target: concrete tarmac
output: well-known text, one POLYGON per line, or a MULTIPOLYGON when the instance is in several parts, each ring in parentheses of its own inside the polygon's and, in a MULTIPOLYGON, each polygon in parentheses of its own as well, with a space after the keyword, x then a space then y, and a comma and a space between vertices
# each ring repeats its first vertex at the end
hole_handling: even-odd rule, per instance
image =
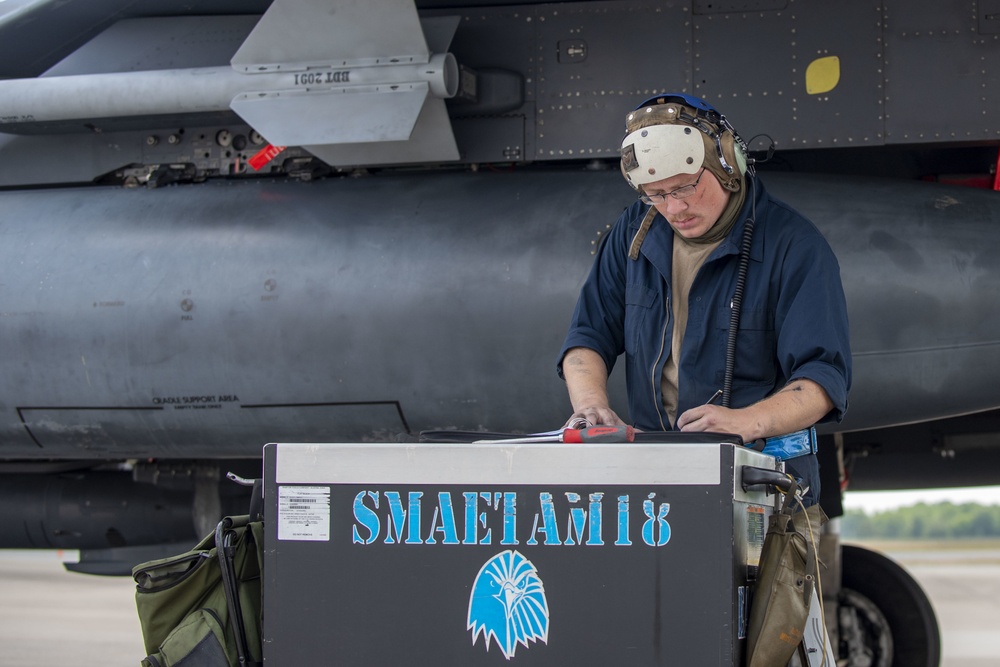
POLYGON ((100 577, 67 572, 55 552, 5 552, 0 549, 0 667, 54 667, 67 665, 116 667, 123 666, 136 667, 145 655, 139 622, 134 603, 134 581, 125 577, 100 577))
MULTIPOLYGON (((97 577, 66 572, 53 552, 0 552, 0 667, 119 667, 135 667, 145 654, 134 604, 134 584, 130 578, 97 577)), ((926 550, 897 550, 882 544, 886 552, 908 569, 923 586, 937 612, 943 639, 943 667, 996 667, 1000 662, 1000 549, 926 550)))

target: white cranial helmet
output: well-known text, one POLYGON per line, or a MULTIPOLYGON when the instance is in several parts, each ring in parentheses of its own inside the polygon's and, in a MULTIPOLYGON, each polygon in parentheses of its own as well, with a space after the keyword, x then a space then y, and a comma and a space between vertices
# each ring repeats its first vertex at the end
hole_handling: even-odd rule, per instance
POLYGON ((692 96, 671 93, 652 97, 627 115, 626 122, 626 134, 621 146, 621 170, 628 183, 638 191, 646 184, 659 181, 680 174, 695 174, 703 167, 713 173, 725 189, 735 192, 743 187, 744 175, 749 170, 746 145, 724 117, 704 101, 692 96))

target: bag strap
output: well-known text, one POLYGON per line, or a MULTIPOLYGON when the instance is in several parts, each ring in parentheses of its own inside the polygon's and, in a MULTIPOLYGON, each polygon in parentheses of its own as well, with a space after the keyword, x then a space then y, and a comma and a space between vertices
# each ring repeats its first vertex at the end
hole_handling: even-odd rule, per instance
MULTIPOLYGON (((788 475, 790 482, 789 488, 783 494, 782 508, 778 512, 785 516, 787 521, 791 526, 791 531, 800 536, 805 544, 805 567, 804 572, 805 584, 803 588, 804 601, 808 605, 816 583, 817 563, 815 537, 812 533, 811 509, 803 506, 798 482, 792 477, 788 475), (800 515, 806 524, 804 533, 795 523, 793 515, 800 515)), ((812 512, 818 512, 819 505, 815 505, 816 509, 812 512)))
MULTIPOLYGON (((251 662, 243 619, 242 608, 240 603, 238 581, 235 573, 234 564, 237 545, 233 542, 240 536, 236 533, 235 528, 245 528, 249 522, 249 515, 226 517, 218 524, 215 535, 218 559, 222 576, 222 581, 238 656, 240 667, 251 667, 259 663, 251 662)), ((252 540, 252 533, 248 530, 243 530, 244 539, 252 540)))

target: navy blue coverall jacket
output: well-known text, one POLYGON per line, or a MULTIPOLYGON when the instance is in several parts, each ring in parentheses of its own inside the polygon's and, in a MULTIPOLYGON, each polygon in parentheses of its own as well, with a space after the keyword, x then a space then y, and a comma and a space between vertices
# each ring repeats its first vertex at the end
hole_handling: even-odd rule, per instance
MULTIPOLYGON (((731 408, 745 407, 763 399, 796 378, 807 378, 821 385, 835 406, 821 421, 840 421, 846 411, 851 380, 851 360, 846 303, 836 257, 816 226, 781 201, 770 198, 758 179, 747 177, 748 184, 755 189, 756 215, 737 341, 731 408)), ((662 402, 661 376, 671 345, 673 323, 670 282, 674 233, 664 218, 657 214, 635 261, 628 259, 629 246, 650 206, 637 201, 624 212, 602 243, 591 272, 582 289, 560 357, 559 372, 564 354, 572 347, 592 348, 602 356, 610 373, 619 355, 625 354, 629 410, 632 423, 642 430, 672 430, 662 402)), ((730 307, 737 280, 741 238, 754 203, 750 191, 735 226, 699 269, 689 293, 688 321, 680 356, 678 415, 709 400, 723 386, 730 307)))

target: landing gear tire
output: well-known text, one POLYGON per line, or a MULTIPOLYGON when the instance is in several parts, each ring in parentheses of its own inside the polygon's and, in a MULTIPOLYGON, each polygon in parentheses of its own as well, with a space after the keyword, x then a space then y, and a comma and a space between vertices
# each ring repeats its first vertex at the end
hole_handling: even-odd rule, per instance
POLYGON ((845 544, 842 548, 842 588, 839 600, 840 655, 848 659, 849 667, 938 667, 940 660, 940 635, 935 614, 929 600, 919 585, 904 569, 887 557, 870 550, 845 544))

